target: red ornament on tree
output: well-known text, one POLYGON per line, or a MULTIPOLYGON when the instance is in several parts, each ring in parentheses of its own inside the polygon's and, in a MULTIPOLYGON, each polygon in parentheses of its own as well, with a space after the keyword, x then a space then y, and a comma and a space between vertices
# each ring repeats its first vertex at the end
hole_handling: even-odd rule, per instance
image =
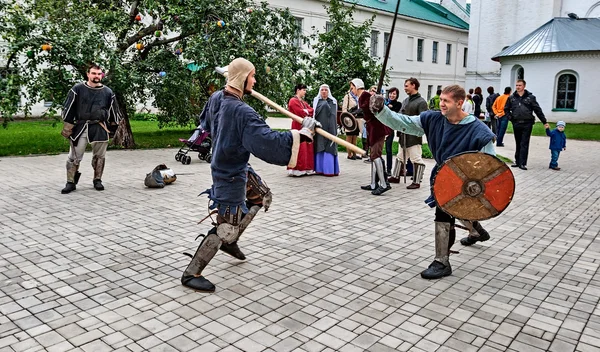
POLYGON ((136 14, 135 20, 137 21, 141 21, 142 19, 142 17, 139 13, 137 16, 136 14))

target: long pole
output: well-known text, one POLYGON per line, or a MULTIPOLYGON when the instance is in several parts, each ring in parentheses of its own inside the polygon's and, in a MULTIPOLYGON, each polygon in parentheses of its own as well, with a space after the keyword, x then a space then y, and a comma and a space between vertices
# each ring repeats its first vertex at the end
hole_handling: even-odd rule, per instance
POLYGON ((377 88, 377 93, 380 94, 382 88, 388 61, 391 46, 397 18, 400 5, 400 0, 398 0, 390 33, 384 58, 384 60, 377 88))
MULTIPOLYGON (((254 97, 275 109, 281 113, 289 117, 298 123, 302 123, 302 118, 292 113, 284 108, 263 95, 253 90, 251 94, 254 97)), ((317 128, 315 132, 320 135, 338 144, 342 145, 348 149, 350 149, 356 153, 362 155, 366 153, 364 150, 336 136, 335 136, 320 128, 317 128)))

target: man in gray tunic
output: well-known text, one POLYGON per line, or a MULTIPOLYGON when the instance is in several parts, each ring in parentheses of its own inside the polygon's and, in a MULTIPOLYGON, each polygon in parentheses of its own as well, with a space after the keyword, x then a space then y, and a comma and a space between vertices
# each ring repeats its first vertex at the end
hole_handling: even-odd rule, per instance
POLYGON ((101 68, 95 64, 88 66, 87 75, 88 81, 76 84, 70 91, 64 104, 62 115, 64 126, 61 133, 71 144, 66 165, 67 173, 67 183, 61 193, 66 194, 76 190, 76 185, 80 177, 79 166, 84 154, 87 145, 92 144, 92 166, 94 171, 93 184, 95 189, 99 191, 105 190, 101 180, 104 168, 106 152, 110 135, 109 130, 115 130, 121 118, 116 98, 111 89, 100 83, 103 73, 101 68))

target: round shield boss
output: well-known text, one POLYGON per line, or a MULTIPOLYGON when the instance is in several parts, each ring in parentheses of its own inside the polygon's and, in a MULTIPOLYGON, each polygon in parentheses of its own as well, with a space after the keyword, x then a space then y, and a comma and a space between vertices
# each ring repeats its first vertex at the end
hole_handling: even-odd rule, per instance
POLYGON ((494 156, 480 152, 467 152, 449 158, 438 171, 435 177, 433 188, 433 194, 438 206, 447 213, 459 219, 477 221, 493 218, 503 212, 509 205, 513 197, 515 189, 515 181, 511 170, 503 161, 494 156))
POLYGON ((351 132, 356 130, 358 126, 358 124, 354 115, 348 112, 342 112, 340 116, 340 120, 341 124, 346 132, 351 132))

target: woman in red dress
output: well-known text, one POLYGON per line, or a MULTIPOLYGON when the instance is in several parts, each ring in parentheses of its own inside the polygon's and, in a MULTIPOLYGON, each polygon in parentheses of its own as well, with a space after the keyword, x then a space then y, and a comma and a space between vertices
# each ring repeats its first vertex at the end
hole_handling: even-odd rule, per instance
MULTIPOLYGON (((315 173, 314 168, 314 149, 312 143, 301 143, 298 155, 296 167, 292 168, 288 168, 288 176, 296 176, 311 175, 315 173)), ((312 117, 313 113, 313 109, 304 99, 306 94, 307 86, 303 84, 298 84, 295 88, 295 95, 288 101, 288 110, 294 114, 303 118, 306 117, 312 117)), ((301 129, 301 124, 292 120, 292 129, 301 129)))

